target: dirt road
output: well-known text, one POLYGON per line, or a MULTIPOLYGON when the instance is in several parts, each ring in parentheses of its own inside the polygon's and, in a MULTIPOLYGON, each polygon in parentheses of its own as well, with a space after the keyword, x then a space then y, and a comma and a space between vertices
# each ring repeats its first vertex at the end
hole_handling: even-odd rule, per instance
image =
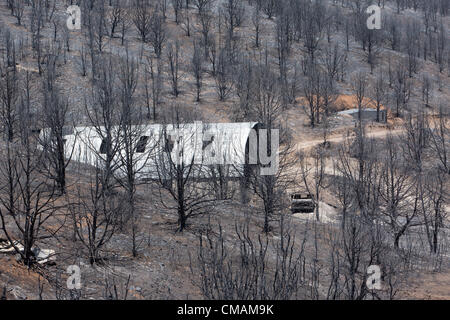
MULTIPOLYGON (((385 137, 389 134, 397 135, 405 131, 403 128, 399 129, 394 129, 378 128, 374 130, 368 130, 366 135, 370 138, 381 138, 385 137)), ((323 138, 319 139, 304 141, 298 142, 296 145, 297 149, 300 150, 307 149, 323 143, 323 138)), ((344 133, 339 135, 332 135, 327 137, 327 141, 337 143, 345 141, 347 137, 344 133)), ((354 133, 349 130, 349 134, 354 136, 354 133)))

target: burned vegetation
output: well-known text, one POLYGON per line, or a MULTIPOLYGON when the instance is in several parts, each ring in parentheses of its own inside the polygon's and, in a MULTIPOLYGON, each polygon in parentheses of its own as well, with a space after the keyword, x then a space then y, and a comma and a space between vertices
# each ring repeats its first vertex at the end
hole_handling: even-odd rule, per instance
POLYGON ((450 204, 450 133, 449 112, 450 86, 449 1, 441 0, 225 0, 0 0, 0 299, 205 299, 342 300, 450 298, 450 204), (378 5, 380 17, 367 12, 368 5, 378 5), (370 28, 370 19, 380 19, 380 27, 370 28))

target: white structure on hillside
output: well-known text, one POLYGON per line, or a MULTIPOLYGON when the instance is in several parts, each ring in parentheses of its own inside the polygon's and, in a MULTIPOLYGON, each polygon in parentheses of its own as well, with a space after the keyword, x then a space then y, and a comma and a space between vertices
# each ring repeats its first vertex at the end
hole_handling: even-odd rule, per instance
MULTIPOLYGON (((140 179, 159 179, 158 166, 170 163, 181 163, 185 165, 193 165, 198 168, 205 168, 197 171, 197 175, 203 175, 210 166, 224 164, 233 169, 228 171, 230 177, 238 178, 243 174, 244 166, 248 163, 249 141, 254 138, 260 125, 255 122, 231 123, 211 123, 207 124, 199 122, 175 125, 169 124, 165 125, 159 124, 134 126, 130 129, 134 136, 135 146, 134 145, 137 172, 140 179)), ((102 162, 106 160, 107 146, 104 128, 88 127, 74 127, 64 136, 65 142, 65 156, 73 161, 95 166, 100 166, 102 162)), ((116 175, 125 175, 121 160, 125 155, 122 145, 122 137, 119 126, 112 128, 112 135, 110 148, 115 150, 113 161, 116 165, 116 175)), ((40 141, 49 141, 50 129, 43 129, 40 134, 40 141)))

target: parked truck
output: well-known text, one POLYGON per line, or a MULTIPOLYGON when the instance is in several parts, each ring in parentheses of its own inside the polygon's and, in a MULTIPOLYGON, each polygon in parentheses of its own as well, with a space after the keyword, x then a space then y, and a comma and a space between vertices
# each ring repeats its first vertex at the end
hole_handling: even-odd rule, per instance
POLYGON ((306 194, 294 193, 295 194, 291 194, 291 212, 294 213, 309 213, 314 212, 315 208, 315 205, 314 196, 310 194, 306 194))

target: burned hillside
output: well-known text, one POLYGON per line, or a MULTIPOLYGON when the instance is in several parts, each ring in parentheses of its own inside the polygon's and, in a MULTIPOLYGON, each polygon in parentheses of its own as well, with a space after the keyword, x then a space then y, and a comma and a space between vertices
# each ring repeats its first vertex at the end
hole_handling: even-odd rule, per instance
POLYGON ((443 0, 0 0, 0 299, 113 300, 150 299, 293 300, 450 299, 450 187, 450 133, 449 112, 450 86, 449 1, 443 0))

